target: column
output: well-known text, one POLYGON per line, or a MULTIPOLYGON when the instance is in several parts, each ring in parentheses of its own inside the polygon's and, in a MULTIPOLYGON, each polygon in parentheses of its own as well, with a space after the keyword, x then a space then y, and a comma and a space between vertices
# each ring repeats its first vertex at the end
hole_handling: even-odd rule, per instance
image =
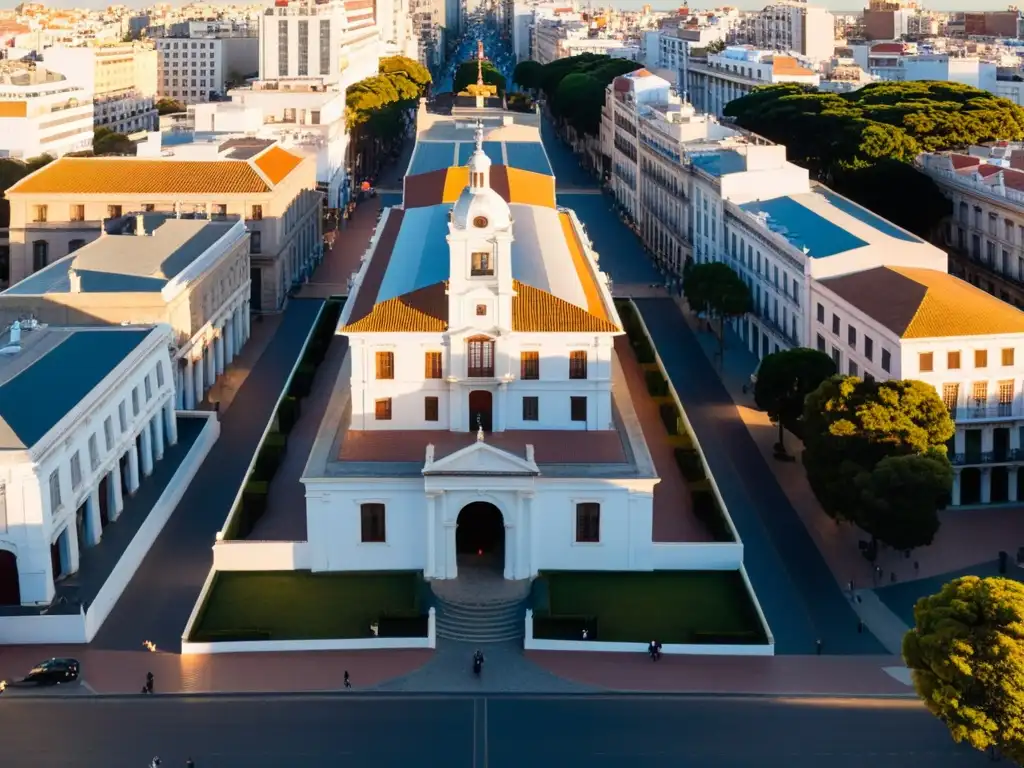
POLYGON ((965 454, 966 450, 966 429, 957 425, 954 437, 954 454, 961 455, 965 454))
POLYGON ((438 532, 436 511, 437 507, 437 494, 433 492, 429 492, 426 498, 426 507, 427 555, 427 565, 425 571, 424 576, 428 578, 434 578, 437 570, 436 556, 438 532))
POLYGON ((193 367, 194 375, 194 407, 198 407, 203 398, 204 392, 203 386, 204 384, 204 369, 205 365, 203 356, 194 361, 193 367))
POLYGON ((983 467, 981 470, 981 504, 987 504, 991 502, 991 467, 983 467))
MULTIPOLYGON (((529 549, 529 525, 530 495, 523 492, 517 492, 518 522, 515 531, 516 551, 516 579, 525 579, 530 578, 530 569, 531 559, 529 549)), ((508 540, 506 540, 506 551, 508 548, 508 540)))
POLYGON ((457 521, 454 520, 450 521, 445 520, 444 525, 445 559, 445 573, 444 578, 457 578, 458 573, 457 564, 456 541, 456 535, 457 521))
POLYGON ((225 330, 222 326, 218 331, 214 343, 214 360, 215 376, 219 376, 224 373, 225 363, 225 347, 224 334, 225 330))
POLYGON ((183 397, 184 410, 193 410, 196 404, 195 397, 195 373, 192 359, 190 357, 186 359, 186 365, 182 372, 183 388, 184 392, 183 397))
POLYGON ((234 359, 235 351, 235 335, 233 318, 229 318, 225 323, 224 330, 225 356, 225 366, 230 365, 234 359))
POLYGON ((180 410, 184 408, 184 380, 183 371, 176 359, 172 364, 173 365, 175 380, 175 407, 180 410))
POLYGON ((504 577, 507 581, 515 579, 516 548, 509 545, 509 542, 514 540, 516 532, 516 524, 507 522, 504 524, 505 532, 505 548, 504 577))
POLYGON ((100 508, 99 487, 95 486, 86 501, 84 533, 86 538, 85 546, 90 547, 94 546, 99 543, 102 535, 102 526, 100 514, 100 508))
POLYGON ((135 497, 135 493, 138 488, 138 444, 132 439, 130 449, 128 449, 128 494, 135 497))
POLYGON ((236 341, 235 347, 236 353, 240 353, 240 351, 245 342, 244 333, 244 325, 243 314, 244 304, 236 308, 234 315, 234 320, 233 324, 236 341))
POLYGON ((1013 425, 1009 426, 1009 445, 1011 452, 1011 458, 1016 460, 1021 447, 1021 440, 1020 427, 1013 425))
POLYGON ((215 383, 217 375, 215 359, 216 357, 215 344, 206 346, 204 353, 204 361, 205 365, 204 376, 204 394, 210 390, 215 383))
POLYGON ((166 441, 168 446, 172 446, 176 445, 178 440, 177 429, 177 425, 175 409, 169 403, 164 407, 165 430, 166 441))
POLYGON ((960 505, 961 501, 961 469, 957 468, 954 468, 954 475, 951 496, 951 506, 955 507, 960 505))
POLYGON ((153 443, 151 431, 151 422, 147 422, 143 427, 140 433, 141 441, 141 467, 143 476, 147 477, 151 475, 153 470, 153 443))
POLYGON ((1008 501, 1013 502, 1018 501, 1018 467, 1010 467, 1008 470, 1008 493, 1007 497, 1008 501))
POLYGON ((111 522, 117 520, 123 510, 123 481, 121 471, 120 461, 118 460, 109 474, 108 489, 108 515, 111 522))
POLYGON ((153 453, 155 462, 163 459, 165 447, 164 422, 164 412, 162 408, 151 420, 151 424, 153 435, 153 453))
POLYGON ((992 454, 994 447, 994 427, 988 426, 982 427, 982 433, 981 448, 982 454, 992 454))
POLYGON ((66 528, 66 534, 61 534, 66 536, 66 550, 62 553, 66 558, 63 564, 65 565, 67 574, 71 574, 75 573, 79 570, 80 546, 78 539, 77 527, 73 521, 66 528))
POLYGON ((244 331, 243 336, 244 341, 247 341, 251 335, 251 318, 250 301, 247 300, 244 305, 243 312, 243 327, 244 331))

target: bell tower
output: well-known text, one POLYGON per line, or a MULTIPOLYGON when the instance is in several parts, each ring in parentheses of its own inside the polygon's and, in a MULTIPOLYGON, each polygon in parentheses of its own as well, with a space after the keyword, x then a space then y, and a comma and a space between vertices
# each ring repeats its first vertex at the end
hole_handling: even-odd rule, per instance
POLYGON ((478 122, 475 133, 475 150, 468 163, 469 182, 450 212, 448 243, 450 252, 449 289, 449 326, 452 330, 473 329, 483 331, 510 330, 512 325, 511 308, 513 285, 511 246, 513 241, 511 211, 509 205, 490 185, 491 162, 483 148, 483 124, 478 122))

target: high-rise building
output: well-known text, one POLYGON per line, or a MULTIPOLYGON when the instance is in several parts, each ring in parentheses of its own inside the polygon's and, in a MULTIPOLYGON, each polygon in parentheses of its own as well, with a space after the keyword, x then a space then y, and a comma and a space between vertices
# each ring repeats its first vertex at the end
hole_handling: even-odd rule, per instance
POLYGON ((223 95, 231 85, 239 84, 245 76, 255 73, 258 67, 259 43, 254 30, 246 26, 234 27, 230 25, 198 23, 190 25, 189 36, 159 37, 156 42, 158 54, 158 95, 163 98, 170 98, 188 104, 210 101, 212 95, 223 95))
POLYGON ((0 156, 26 159, 44 154, 58 157, 67 153, 91 149, 93 136, 93 102, 91 93, 62 75, 48 71, 31 63, 3 60, 0 63, 0 156))
POLYGON ((828 60, 833 55, 835 46, 835 17, 824 8, 808 5, 805 0, 780 0, 751 15, 744 26, 743 34, 747 42, 758 48, 780 51, 794 51, 814 61, 828 60))

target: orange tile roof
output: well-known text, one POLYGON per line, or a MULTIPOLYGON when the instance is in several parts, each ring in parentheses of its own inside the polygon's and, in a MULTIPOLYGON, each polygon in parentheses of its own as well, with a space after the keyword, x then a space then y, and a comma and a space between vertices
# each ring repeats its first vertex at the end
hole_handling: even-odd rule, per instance
MULTIPOLYGON (((403 207, 407 209, 454 203, 469 184, 469 172, 467 166, 454 166, 449 168, 405 177, 403 207)), ((497 164, 492 166, 490 173, 490 185, 507 203, 541 206, 549 208, 556 208, 554 177, 497 164)))
POLYGON ((82 158, 64 157, 52 162, 9 188, 6 193, 43 194, 118 194, 129 195, 252 194, 269 192, 302 162, 302 158, 277 147, 272 147, 250 160, 188 160, 117 157, 82 158), (266 177, 270 184, 259 174, 257 167, 266 177))
MULTIPOLYGON (((440 282, 376 304, 367 315, 352 320, 339 331, 343 333, 439 333, 448 329, 448 309, 447 282, 440 282)), ((547 292, 514 280, 513 285, 516 294, 512 299, 513 330, 525 332, 562 332, 615 333, 620 330, 605 318, 597 316, 547 292)))
POLYGON ((273 185, 277 185, 301 163, 303 158, 287 151, 276 145, 273 145, 253 158, 254 163, 273 185))
POLYGON ((573 227, 570 215, 566 213, 560 213, 559 217, 564 237, 568 247, 579 280, 586 298, 588 311, 601 319, 608 320, 608 316, 598 287, 586 262, 582 245, 573 227))

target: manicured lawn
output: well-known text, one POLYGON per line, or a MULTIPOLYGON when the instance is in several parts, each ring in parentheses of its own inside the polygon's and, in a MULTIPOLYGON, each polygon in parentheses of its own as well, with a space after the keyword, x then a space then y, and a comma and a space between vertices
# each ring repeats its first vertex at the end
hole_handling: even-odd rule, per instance
POLYGON ((595 640, 610 642, 646 642, 657 640, 663 643, 763 643, 765 639, 753 604, 738 571, 657 571, 641 573, 609 572, 548 572, 540 575, 545 579, 551 616, 595 617, 597 625, 595 640))
POLYGON ((222 572, 217 575, 191 638, 193 642, 240 640, 282 640, 360 638, 373 636, 369 628, 382 613, 408 615, 418 612, 417 599, 420 582, 420 572, 338 573, 316 574, 300 570, 296 572, 222 572))

